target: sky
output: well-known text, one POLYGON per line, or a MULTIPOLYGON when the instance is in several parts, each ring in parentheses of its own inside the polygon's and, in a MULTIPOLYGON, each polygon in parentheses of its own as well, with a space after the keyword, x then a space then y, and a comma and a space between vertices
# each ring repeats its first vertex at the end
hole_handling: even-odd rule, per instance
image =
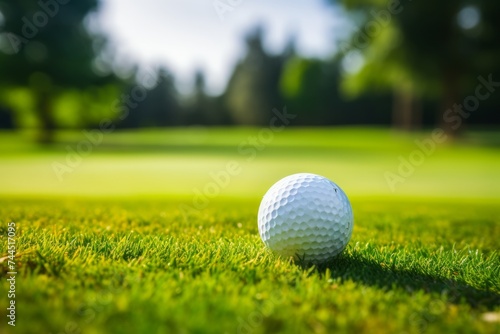
POLYGON ((251 29, 261 22, 266 30, 265 44, 269 51, 279 53, 291 36, 296 36, 298 51, 305 56, 314 57, 326 57, 332 54, 335 46, 335 35, 342 30, 345 20, 339 10, 328 5, 326 0, 144 0, 102 0, 101 8, 92 25, 109 36, 113 49, 117 56, 117 63, 138 63, 144 68, 164 65, 174 74, 181 90, 189 88, 197 68, 205 71, 209 92, 220 93, 224 88, 228 78, 236 62, 243 54, 244 46, 242 37, 251 29), (218 11, 214 4, 220 5, 218 11))

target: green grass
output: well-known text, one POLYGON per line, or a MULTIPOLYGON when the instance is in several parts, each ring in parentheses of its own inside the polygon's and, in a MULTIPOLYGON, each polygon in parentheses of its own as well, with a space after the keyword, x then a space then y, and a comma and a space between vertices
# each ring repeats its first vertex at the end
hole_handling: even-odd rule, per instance
POLYGON ((107 134, 102 144, 95 146, 91 154, 83 158, 81 163, 59 181, 52 167, 53 162, 66 163, 66 146, 76 149, 78 143, 87 138, 80 132, 60 133, 60 143, 46 150, 25 142, 27 135, 0 134, 2 145, 0 152, 0 195, 17 196, 70 196, 99 197, 164 196, 191 198, 196 188, 200 190, 211 181, 210 173, 224 170, 228 161, 236 161, 241 167, 241 172, 232 178, 230 184, 219 192, 222 197, 256 198, 262 195, 272 183, 286 175, 303 171, 313 172, 330 178, 340 185, 350 196, 398 196, 431 198, 476 198, 492 200, 500 198, 500 157, 498 146, 476 145, 490 138, 487 134, 472 134, 462 142, 441 144, 403 183, 397 184, 394 193, 387 184, 384 174, 388 172, 397 173, 400 156, 407 158, 417 147, 413 140, 427 138, 429 133, 404 134, 383 129, 344 128, 290 129, 276 134, 269 144, 261 144, 261 150, 255 149, 256 155, 247 152, 252 148, 248 139, 258 135, 259 129, 199 129, 193 128, 107 134), (245 150, 242 154, 238 148, 241 144, 245 150))
MULTIPOLYGON (((462 205, 429 203, 353 201, 356 223, 352 241, 341 257, 323 268, 303 268, 286 259, 280 259, 266 251, 257 234, 256 219, 257 202, 237 201, 214 203, 204 211, 185 216, 177 203, 169 201, 16 201, 1 202, 0 215, 6 220, 16 221, 18 226, 19 272, 17 279, 18 326, 10 333, 62 333, 69 327, 84 333, 276 333, 385 333, 498 333, 499 324, 481 320, 488 312, 500 312, 499 208, 489 205, 462 205)), ((1 242, 0 253, 6 253, 5 242, 1 242)), ((6 299, 2 296, 2 310, 6 299)))
MULTIPOLYGON (((112 133, 60 183, 55 177, 50 164, 65 160, 65 145, 75 146, 83 137, 77 132, 59 133, 57 145, 41 148, 25 140, 30 134, 0 133, 3 145, 0 154, 0 270, 4 288, 7 270, 7 223, 17 222, 16 328, 9 327, 3 310, 0 333, 329 333, 498 333, 500 329, 500 206, 500 172, 499 136, 494 133, 470 133, 464 140, 442 144, 393 193, 385 183, 384 172, 398 169, 398 156, 408 156, 415 148, 414 140, 428 137, 428 133, 402 134, 380 129, 290 129, 278 134, 251 160, 237 148, 260 129, 192 129, 112 133), (300 171, 318 172, 338 182, 351 198, 356 222, 352 239, 342 256, 321 267, 305 267, 269 253, 258 236, 256 217, 259 200, 270 185, 283 176, 300 171), (238 162, 242 170, 200 210, 193 209, 193 195, 211 181, 210 172, 222 171, 229 160, 238 162)), ((7 289, 0 290, 0 310, 7 307, 7 289)))

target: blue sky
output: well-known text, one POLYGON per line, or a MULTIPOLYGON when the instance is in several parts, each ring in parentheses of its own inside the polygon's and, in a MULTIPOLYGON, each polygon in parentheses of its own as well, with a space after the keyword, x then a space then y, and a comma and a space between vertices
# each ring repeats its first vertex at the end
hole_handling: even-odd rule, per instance
POLYGON ((103 0, 97 21, 101 30, 110 36, 115 50, 123 61, 137 61, 144 67, 160 64, 166 65, 174 74, 179 81, 181 89, 188 86, 196 68, 200 68, 205 71, 211 92, 219 92, 223 89, 231 70, 243 51, 242 36, 250 29, 260 22, 266 27, 267 34, 266 43, 269 50, 279 52, 292 34, 297 35, 298 49, 302 54, 315 57, 325 57, 331 54, 334 49, 336 32, 343 30, 345 20, 339 10, 327 5, 325 0, 216 0, 220 3, 232 3, 237 5, 223 15, 223 21, 214 7, 214 0, 116 0, 103 0))

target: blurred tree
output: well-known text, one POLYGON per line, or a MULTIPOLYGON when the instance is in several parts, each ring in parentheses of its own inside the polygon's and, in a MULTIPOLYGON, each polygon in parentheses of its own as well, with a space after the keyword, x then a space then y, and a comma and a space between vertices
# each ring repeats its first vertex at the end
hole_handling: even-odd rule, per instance
POLYGON ((364 94, 352 100, 346 100, 342 95, 339 88, 341 75, 340 62, 338 57, 328 61, 301 58, 296 56, 290 59, 286 64, 280 85, 287 105, 290 109, 297 113, 299 117, 294 121, 294 125, 324 125, 367 124, 389 124, 390 120, 389 110, 391 105, 389 94, 364 94))
POLYGON ((194 89, 192 100, 191 111, 195 118, 199 120, 203 123, 207 123, 207 118, 210 117, 209 112, 210 114, 209 102, 209 98, 205 92, 206 86, 205 78, 203 72, 198 70, 195 74, 194 89))
POLYGON ((328 68, 331 64, 318 60, 293 57, 286 63, 280 84, 281 89, 287 105, 290 109, 295 111, 299 116, 296 122, 302 125, 323 125, 332 124, 335 116, 332 106, 338 99, 336 88, 338 88, 337 78, 332 76, 328 68))
POLYGON ((206 91, 206 83, 204 74, 201 70, 197 70, 195 73, 193 93, 187 99, 186 107, 183 113, 185 115, 183 123, 189 125, 225 125, 229 124, 229 117, 224 106, 221 102, 219 97, 213 97, 208 95, 206 91))
POLYGON ((464 94, 472 94, 477 83, 477 75, 498 72, 500 63, 492 59, 500 59, 500 52, 497 40, 499 33, 498 16, 500 5, 499 1, 477 0, 462 1, 450 0, 437 1, 425 0, 409 2, 378 0, 342 0, 344 7, 350 12, 356 25, 361 28, 355 31, 348 43, 340 44, 348 74, 343 85, 346 92, 357 95, 365 91, 382 91, 391 90, 395 91, 394 121, 404 128, 408 128, 420 119, 420 97, 438 100, 438 120, 442 128, 451 135, 456 135, 460 128, 456 123, 449 120, 449 109, 462 102, 464 94))
POLYGON ((117 125, 124 128, 157 127, 173 126, 177 125, 180 111, 180 107, 178 101, 178 93, 175 87, 175 79, 165 68, 161 68, 158 72, 158 80, 155 86, 150 89, 140 88, 143 93, 135 95, 141 95, 134 98, 134 94, 130 94, 131 91, 137 91, 138 84, 132 84, 126 91, 125 95, 130 95, 128 105, 129 112, 126 118, 117 125))
POLYGON ((269 55, 265 50, 263 44, 263 29, 258 27, 246 38, 247 49, 246 54, 242 61, 237 64, 229 81, 225 96, 225 100, 234 122, 238 124, 251 125, 263 125, 268 123, 273 108, 281 104, 281 95, 279 89, 279 83, 285 60, 287 55, 275 56, 269 55))
POLYGON ((39 141, 45 143, 53 141, 53 131, 57 125, 54 116, 54 104, 57 96, 68 89, 84 89, 92 85, 99 85, 110 82, 114 79, 109 75, 100 75, 93 70, 93 61, 104 44, 102 37, 91 35, 85 27, 85 18, 98 8, 98 0, 63 1, 59 0, 34 1, 26 0, 10 1, 0 0, 0 11, 3 18, 0 30, 0 66, 2 73, 0 80, 0 86, 5 90, 15 87, 29 87, 34 99, 34 108, 41 130, 39 141))

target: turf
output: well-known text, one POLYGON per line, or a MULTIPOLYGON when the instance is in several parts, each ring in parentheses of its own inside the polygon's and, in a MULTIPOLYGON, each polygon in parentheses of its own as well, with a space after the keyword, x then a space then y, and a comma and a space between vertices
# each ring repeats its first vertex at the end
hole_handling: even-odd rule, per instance
MULTIPOLYGON (((460 140, 441 144, 393 192, 388 186, 383 173, 398 170, 399 156, 408 157, 416 148, 415 140, 426 140, 430 133, 401 134, 383 129, 350 128, 328 129, 287 129, 255 149, 254 158, 239 148, 249 149, 248 139, 258 134, 260 129, 192 129, 109 133, 61 182, 56 178, 51 164, 65 161, 67 146, 73 147, 86 138, 79 132, 58 133, 57 144, 42 148, 29 141, 30 133, 0 132, 0 271, 4 288, 9 264, 7 246, 8 222, 16 222, 17 272, 16 285, 17 327, 9 327, 5 316, 0 323, 0 333, 290 333, 498 333, 500 329, 500 206, 500 161, 498 132, 471 132, 460 140), (275 256, 265 249, 258 235, 256 217, 260 197, 280 176, 303 171, 315 172, 334 179, 351 197, 355 218, 354 236, 343 255, 322 267, 309 267, 275 256), (206 195, 203 188, 213 181, 212 174, 225 170, 229 161, 237 162, 242 169, 212 196, 206 195)), ((7 308, 7 289, 0 290, 0 309, 7 308)))
MULTIPOLYGON (((307 268, 270 254, 259 239, 255 221, 256 202, 240 201, 215 201, 206 210, 184 212, 180 202, 153 201, 2 201, 0 215, 18 224, 19 272, 17 280, 18 325, 11 333, 331 333, 498 333, 499 323, 484 321, 500 311, 500 271, 498 207, 489 205, 466 205, 428 203, 353 201, 356 224, 352 241, 342 256, 326 266, 307 268)), ((1 242, 0 253, 6 253, 5 242, 1 242)), ((2 297, 2 310, 6 306, 2 297)))
POLYGON ((418 148, 414 141, 429 139, 429 132, 408 134, 373 128, 293 128, 274 134, 271 140, 251 142, 252 138, 257 138, 261 130, 257 128, 239 129, 199 129, 195 128, 129 132, 106 134, 102 143, 93 147, 89 155, 82 156, 82 160, 59 180, 53 169, 53 163, 66 164, 68 148, 75 151, 80 143, 88 139, 80 132, 59 133, 57 144, 49 148, 41 148, 26 140, 30 136, 0 132, 0 195, 24 197, 31 196, 129 197, 133 196, 193 198, 196 189, 202 192, 205 185, 213 180, 209 174, 224 171, 229 160, 237 162, 241 168, 226 187, 222 187, 217 197, 258 198, 277 180, 288 174, 306 171, 329 177, 342 187, 350 196, 381 197, 464 198, 496 200, 500 198, 500 154, 494 138, 500 138, 486 133, 472 133, 458 143, 448 142, 438 145, 412 173, 392 189, 385 179, 385 172, 398 173, 401 158, 406 159, 418 148))

